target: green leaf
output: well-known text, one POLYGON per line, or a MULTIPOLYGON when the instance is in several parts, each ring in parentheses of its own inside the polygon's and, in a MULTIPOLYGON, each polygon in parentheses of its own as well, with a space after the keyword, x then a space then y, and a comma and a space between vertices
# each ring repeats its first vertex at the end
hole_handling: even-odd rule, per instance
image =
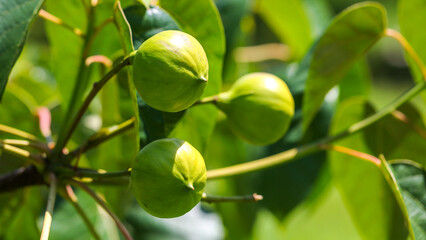
MULTIPOLYGON (((398 0, 398 18, 401 31, 403 35, 411 45, 420 58, 425 64, 426 60, 426 49, 423 44, 426 42, 426 32, 422 31, 424 27, 423 23, 426 22, 426 18, 425 14, 423 14, 426 10, 426 3, 422 0, 398 0)), ((415 64, 407 54, 407 57, 411 71, 412 72, 416 82, 424 81, 424 79, 416 64, 415 64)), ((421 94, 425 102, 426 100, 426 91, 421 94)))
MULTIPOLYGON (((393 193, 381 171, 377 166, 371 163, 348 155, 333 151, 329 153, 330 159, 330 164, 333 178, 359 232, 364 239, 406 239, 408 232, 407 228, 404 223, 404 216, 393 193)), ((347 99, 341 103, 336 111, 331 127, 330 134, 335 134, 340 132, 352 124, 364 118, 367 108, 365 99, 361 97, 353 97, 347 99)), ((363 133, 356 133, 346 138, 332 143, 334 144, 350 148, 354 150, 371 154, 363 137, 363 133)))
POLYGON ((311 27, 308 18, 301 0, 288 0, 284 1, 280 0, 258 0, 258 10, 259 14, 278 36, 282 42, 288 44, 291 50, 291 56, 298 59, 304 55, 312 43, 311 27))
POLYGON ((7 240, 21 239, 23 240, 38 239, 40 236, 40 231, 37 226, 37 219, 39 216, 39 214, 43 212, 43 207, 45 207, 45 203, 40 196, 43 196, 45 188, 43 187, 32 187, 24 190, 24 195, 19 210, 14 214, 16 214, 11 220, 10 225, 7 230, 6 235, 4 239, 7 240))
POLYGON ((422 168, 412 164, 407 164, 410 160, 393 160, 390 169, 394 179, 402 196, 406 208, 408 213, 409 220, 415 236, 415 239, 422 240, 426 239, 426 184, 425 180, 426 172, 422 168))
POLYGON ((303 101, 303 128, 305 132, 319 108, 325 96, 329 91, 333 87, 338 83, 352 64, 360 57, 379 39, 383 36, 386 28, 385 9, 378 3, 367 2, 353 5, 345 10, 336 17, 319 40, 315 48, 306 85, 306 89, 303 101))
MULTIPOLYGON (((123 10, 120 4, 120 1, 116 0, 114 7, 114 20, 119 33, 119 38, 125 53, 128 54, 134 51, 132 39, 132 35, 129 23, 128 23, 123 10)), ((132 78, 132 70, 133 66, 128 66, 128 68, 124 70, 120 71, 117 77, 119 79, 126 79, 121 82, 126 82, 128 91, 130 95, 131 103, 133 114, 135 118, 135 124, 134 128, 135 134, 135 149, 139 151, 139 143, 140 139, 139 132, 139 122, 138 105, 136 95, 136 90, 132 78), (121 74, 124 73, 124 76, 121 74)))
MULTIPOLYGON (((70 102, 76 79, 80 61, 80 56, 83 42, 81 38, 63 27, 45 20, 46 31, 51 53, 51 64, 54 76, 57 82, 58 89, 61 96, 61 103, 63 107, 63 111, 67 109, 70 102)), ((46 0, 45 5, 47 11, 52 14, 63 20, 68 24, 74 27, 80 28, 84 33, 86 24, 86 17, 82 17, 85 11, 81 0, 62 1, 46 0)))
POLYGON ((132 36, 134 47, 134 49, 138 49, 139 47, 145 40, 162 31, 169 30, 181 30, 173 18, 166 12, 158 6, 153 6, 147 9, 141 5, 133 5, 124 9, 124 13, 129 23, 132 30, 132 36))
POLYGON ((380 167, 390 186, 402 210, 406 220, 409 230, 410 237, 413 239, 426 239, 426 213, 425 209, 426 197, 426 190, 424 176, 424 170, 413 165, 410 164, 411 160, 392 160, 396 163, 392 166, 381 156, 381 165, 380 167))
MULTIPOLYGON (((363 132, 368 146, 375 156, 382 154, 390 159, 409 158, 424 166, 426 162, 423 153, 426 148, 426 143, 424 133, 426 133, 426 128, 423 122, 422 117, 417 109, 411 103, 406 103, 398 108, 394 115, 389 115, 370 126, 363 132), (401 116, 402 120, 396 118, 396 116, 401 116), (403 122, 404 120, 409 122, 403 122)), ((370 106, 366 114, 370 115, 376 111, 370 106)))
POLYGON ((23 48, 28 29, 34 18, 38 13, 40 7, 44 0, 17 0, 13 1, 7 0, 0 0, 0 53, 0 66, 2 66, 0 70, 0 101, 2 97, 8 80, 9 75, 23 48))
POLYGON ((345 206, 344 200, 340 195, 333 181, 329 181, 329 174, 327 166, 323 178, 315 184, 314 189, 304 202, 300 204, 288 214, 284 220, 277 219, 272 212, 268 212, 264 210, 259 211, 256 219, 256 223, 253 228, 254 239, 297 239, 336 240, 343 239, 347 240, 351 239, 355 240, 361 238, 348 211, 345 206))
MULTIPOLYGON (((223 58, 225 50, 224 42, 225 42, 223 27, 217 10, 212 0, 200 0, 196 1, 188 0, 177 1, 173 0, 160 0, 159 5, 169 13, 178 23, 182 30, 196 38, 202 45, 209 61, 209 76, 208 83, 203 96, 210 96, 219 93, 221 89, 221 81, 223 58)), ((172 132, 170 136, 183 139, 189 142, 195 147, 202 152, 213 130, 216 119, 217 109, 213 106, 198 106, 187 110, 185 115, 172 132)))
POLYGON ((141 147, 155 140, 167 137, 174 128, 179 120, 183 117, 185 111, 174 113, 165 112, 159 111, 147 105, 139 95, 137 95, 138 101, 139 115, 145 134, 145 139, 141 138, 141 147))

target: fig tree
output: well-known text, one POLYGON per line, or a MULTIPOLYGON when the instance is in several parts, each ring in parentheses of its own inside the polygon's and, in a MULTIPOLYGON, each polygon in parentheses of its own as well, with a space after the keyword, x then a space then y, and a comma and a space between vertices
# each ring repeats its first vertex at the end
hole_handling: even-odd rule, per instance
POLYGON ((172 138, 155 140, 144 147, 137 156, 131 172, 131 186, 135 196, 140 205, 149 213, 154 216, 162 218, 171 218, 180 216, 191 210, 201 199, 206 181, 206 167, 202 156, 194 147, 187 142, 179 139, 172 138))
POLYGON ((197 101, 203 93, 207 83, 208 77, 208 63, 206 55, 200 43, 192 36, 183 32, 174 30, 168 30, 159 33, 151 37, 142 44, 137 51, 133 61, 133 80, 136 88, 142 99, 150 106, 158 110, 168 112, 176 112, 181 111, 187 108, 197 101))
POLYGON ((237 80, 229 90, 218 95, 217 102, 217 106, 227 115, 227 119, 231 129, 240 137, 250 143, 257 145, 266 145, 275 142, 284 135, 288 128, 294 113, 294 100, 287 86, 284 81, 274 75, 267 73, 252 73, 244 76, 237 80))

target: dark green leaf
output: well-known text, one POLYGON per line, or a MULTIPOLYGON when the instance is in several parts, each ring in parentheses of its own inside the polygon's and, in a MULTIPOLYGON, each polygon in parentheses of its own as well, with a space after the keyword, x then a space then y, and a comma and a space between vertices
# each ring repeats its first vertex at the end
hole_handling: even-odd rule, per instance
POLYGON ((402 161, 398 164, 396 160, 395 163, 391 164, 391 169, 398 185, 408 212, 409 216, 410 223, 414 231, 415 239, 422 240, 426 239, 426 180, 425 182, 426 175, 425 170, 414 165, 402 163, 402 161))
POLYGON ((338 83, 355 60, 360 57, 379 39, 383 36, 386 28, 385 10, 381 4, 371 3, 361 3, 353 5, 338 15, 331 24, 319 40, 315 48, 306 85, 306 89, 303 101, 303 129, 307 130, 308 127, 319 108, 325 96, 329 91, 333 87, 338 83))
POLYGON ((145 139, 141 137, 141 147, 155 140, 167 137, 173 129, 177 123, 182 117, 184 115, 185 111, 175 113, 171 113, 159 111, 149 106, 137 95, 138 100, 139 116, 142 124, 141 125, 145 134, 145 139))
POLYGON ((258 10, 261 16, 265 21, 274 31, 279 37, 282 42, 290 46, 292 58, 293 57, 297 59, 304 55, 312 43, 312 38, 311 27, 301 0, 289 0, 285 1, 279 0, 263 0, 258 2, 258 10))
MULTIPOLYGON (((381 171, 377 166, 369 162, 344 154, 336 152, 330 152, 330 162, 333 178, 359 232, 366 239, 406 239, 408 232, 404 222, 404 216, 393 193, 381 171)), ((364 118, 366 111, 366 100, 360 96, 347 99, 340 104, 334 116, 330 132, 331 134, 335 134, 345 129, 352 124, 364 118)), ((362 133, 356 133, 346 138, 338 141, 332 144, 339 145, 370 154, 364 139, 362 133)))
POLYGON ((0 3, 0 57, 0 101, 8 80, 8 78, 13 66, 21 53, 29 27, 34 18, 38 12, 43 0, 16 0, 12 1, 8 0, 1 0, 0 3))
MULTIPOLYGON (((421 116, 417 109, 411 103, 406 103, 397 109, 400 112, 395 112, 394 115, 389 115, 385 117, 369 127, 363 132, 368 146, 373 153, 377 156, 381 154, 391 159, 408 158, 413 160, 424 166, 426 164, 423 152, 426 147, 426 143, 424 133, 426 133, 426 129, 421 116), (396 117, 402 117, 402 120, 401 120, 396 117), (405 120, 409 122, 403 122, 405 120)), ((372 114, 376 111, 370 106, 366 112, 367 116, 372 114)))
POLYGON ((133 41, 134 49, 138 49, 139 47, 145 40, 162 31, 169 30, 180 30, 180 29, 174 19, 166 12, 158 6, 153 6, 147 9, 142 5, 133 5, 124 9, 124 13, 129 23, 132 30, 132 37, 133 41))

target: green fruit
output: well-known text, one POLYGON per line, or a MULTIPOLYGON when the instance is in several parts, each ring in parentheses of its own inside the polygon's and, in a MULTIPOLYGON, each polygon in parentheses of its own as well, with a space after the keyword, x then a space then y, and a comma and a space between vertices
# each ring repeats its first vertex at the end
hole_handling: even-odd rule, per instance
POLYGON ((228 91, 218 95, 217 105, 227 116, 228 123, 233 131, 239 136, 248 142, 257 145, 266 145, 275 142, 283 136, 287 130, 294 113, 294 100, 286 84, 279 78, 271 74, 265 73, 253 73, 244 76, 237 80, 228 91))
POLYGON ((194 147, 187 142, 179 139, 169 138, 154 141, 144 147, 137 156, 131 174, 131 185, 135 196, 140 205, 149 213, 154 216, 164 218, 171 218, 180 216, 191 210, 201 199, 206 182, 206 167, 202 156, 194 147))
POLYGON ((184 110, 196 102, 203 93, 207 83, 208 75, 208 63, 206 55, 200 43, 193 37, 183 32, 172 30, 168 30, 159 33, 150 38, 143 43, 137 51, 133 63, 133 80, 136 88, 142 99, 150 106, 158 110, 168 112, 176 112, 184 110))

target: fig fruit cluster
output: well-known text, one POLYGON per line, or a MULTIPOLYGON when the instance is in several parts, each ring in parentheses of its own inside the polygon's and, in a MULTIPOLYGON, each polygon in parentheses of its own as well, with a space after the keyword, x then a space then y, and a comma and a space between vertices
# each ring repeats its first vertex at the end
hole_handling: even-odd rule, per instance
MULTIPOLYGON (((209 67, 206 55, 200 43, 190 35, 176 30, 165 30, 144 41, 135 54, 133 61, 133 80, 137 91, 146 104, 160 111, 169 112, 178 112, 186 109, 199 100, 207 84, 209 67)), ((179 139, 172 138, 153 141, 144 147, 137 156, 131 174, 131 185, 135 196, 140 205, 149 213, 154 216, 164 218, 169 218, 181 216, 190 210, 201 200, 206 182, 206 168, 202 155, 192 146, 187 142, 179 139)), ((239 78, 228 91, 209 98, 215 100, 215 105, 226 114, 231 129, 240 137, 250 143, 260 145, 270 144, 281 138, 287 130, 294 113, 294 101, 288 87, 280 78, 268 73, 253 73, 239 78)))

